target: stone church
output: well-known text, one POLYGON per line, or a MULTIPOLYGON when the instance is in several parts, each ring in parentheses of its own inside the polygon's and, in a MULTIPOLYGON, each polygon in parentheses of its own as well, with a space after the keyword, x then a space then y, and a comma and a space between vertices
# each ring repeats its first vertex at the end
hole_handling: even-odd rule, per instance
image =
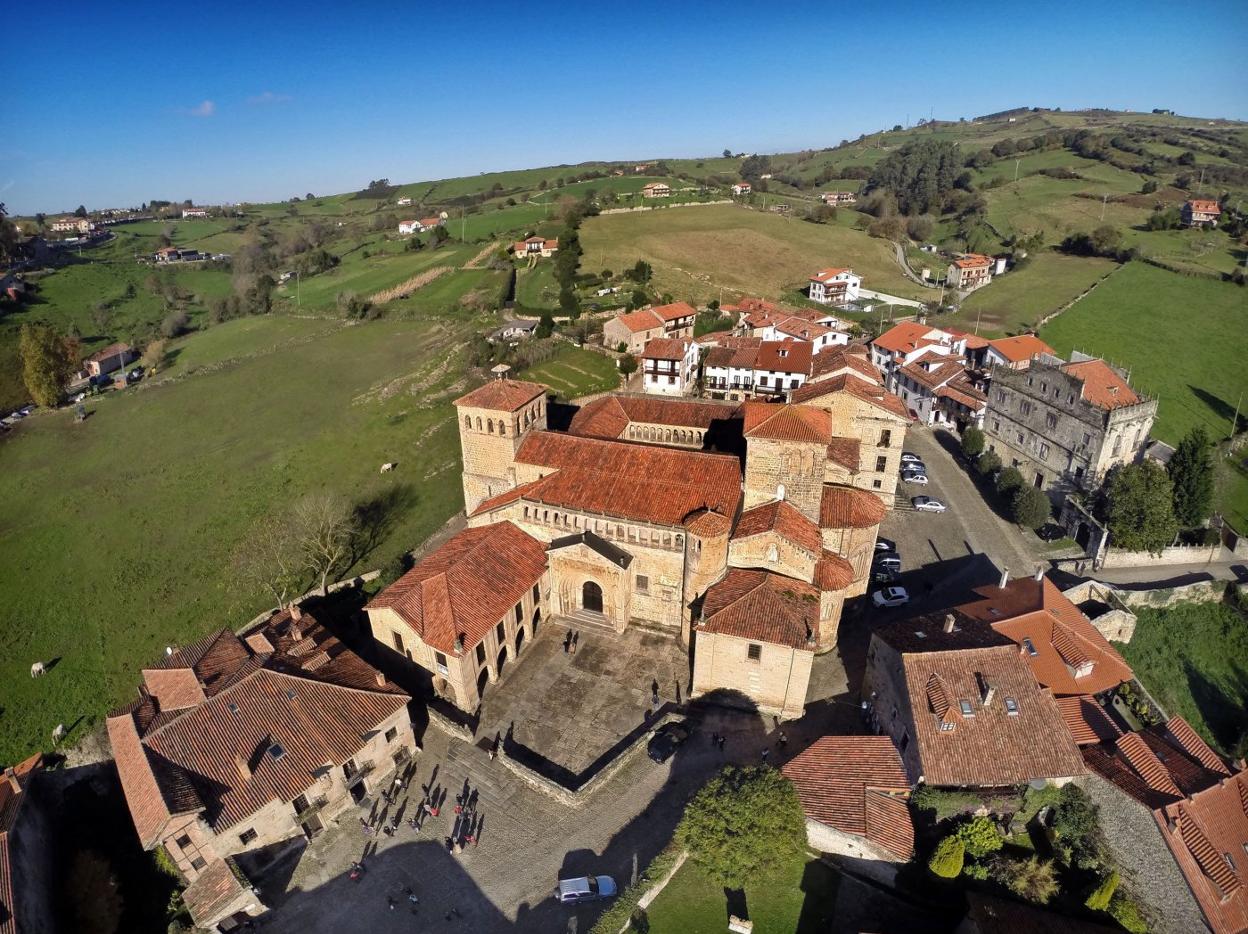
POLYGON ((786 717, 801 716, 813 655, 834 648, 844 601, 865 593, 879 523, 893 500, 908 417, 899 400, 863 376, 841 374, 805 388, 805 402, 732 404, 618 394, 582 406, 564 432, 547 428, 547 387, 508 378, 494 379, 457 400, 468 529, 420 562, 367 607, 375 638, 435 674, 435 686, 465 711, 475 710, 485 685, 546 618, 591 619, 620 631, 633 624, 670 631, 694 657, 693 696, 724 688, 747 695, 759 708, 786 717), (734 432, 744 443, 744 456, 703 449, 734 432), (523 555, 511 571, 506 555, 523 555))

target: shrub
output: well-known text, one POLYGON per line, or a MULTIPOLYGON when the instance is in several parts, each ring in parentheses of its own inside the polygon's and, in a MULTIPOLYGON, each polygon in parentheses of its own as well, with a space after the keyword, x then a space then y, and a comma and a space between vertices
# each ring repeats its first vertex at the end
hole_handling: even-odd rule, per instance
POLYGON ((981 455, 984 449, 985 440, 984 433, 978 428, 970 426, 962 433, 961 446, 963 453, 969 458, 973 460, 981 455))
POLYGON ((189 326, 190 318, 186 311, 178 310, 169 314, 162 323, 161 328, 161 333, 167 338, 175 337, 185 333, 189 326))
POLYGON ((989 451, 982 454, 977 461, 977 470, 983 476, 990 476, 1001 467, 1001 458, 993 451, 989 451))
POLYGON ((1080 787, 1070 784, 1063 787, 1059 800, 1054 810, 1053 830, 1056 837, 1056 847, 1065 862, 1082 869, 1095 869, 1102 863, 1102 847, 1099 823, 1099 809, 1080 787))
POLYGON ((1011 502, 1011 514, 1014 521, 1019 525, 1035 530, 1043 526, 1051 516, 1051 504, 1047 496, 1040 490, 1032 486, 1023 486, 1016 491, 1011 502))
POLYGON ((1011 892, 1028 901, 1043 904, 1049 902, 1059 889, 1055 867, 1053 861, 1043 861, 1034 856, 1021 860, 1002 859, 996 864, 999 878, 1011 892))
POLYGON ((1021 472, 1016 468, 1011 466, 1001 470, 996 482, 996 491, 1003 496, 1007 496, 1019 488, 1023 485, 1023 478, 1021 472))
POLYGON ((983 857, 1002 848, 1003 840, 992 820, 985 816, 977 816, 959 826, 954 835, 963 843, 966 854, 975 857, 983 857))
POLYGON ((1147 934, 1148 925, 1137 905, 1122 892, 1116 892, 1109 905, 1108 912, 1121 927, 1132 934, 1147 934))
POLYGON ((943 839, 938 845, 929 860, 928 867, 933 874, 941 878, 950 879, 956 878, 962 871, 964 863, 965 849, 963 842, 958 836, 952 835, 943 839))
POLYGON ((1085 901, 1085 906, 1094 911, 1102 911, 1107 909, 1117 889, 1120 877, 1118 871, 1114 870, 1092 890, 1085 901))

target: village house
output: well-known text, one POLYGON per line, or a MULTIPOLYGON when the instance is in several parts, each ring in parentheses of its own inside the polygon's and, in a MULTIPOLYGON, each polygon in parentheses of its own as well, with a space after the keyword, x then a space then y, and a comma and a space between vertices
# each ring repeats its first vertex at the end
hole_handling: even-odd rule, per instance
POLYGON ((1048 355, 1033 359, 1026 371, 995 367, 984 426, 989 450, 995 451, 1006 465, 1021 469, 1027 482, 1043 487, 1096 489, 1111 467, 1137 461, 1145 448, 1158 404, 1133 390, 1123 375, 1103 360, 1075 352, 1069 364, 1048 355))
POLYGON ((395 769, 408 763, 416 750, 407 704, 410 698, 349 650, 310 615, 293 606, 240 637, 225 629, 182 648, 170 647, 160 660, 143 670, 138 699, 108 716, 107 730, 125 797, 143 849, 162 847, 189 883, 183 898, 199 928, 238 924, 264 910, 247 877, 261 872, 359 802, 387 787, 395 769))
POLYGON ((665 395, 685 395, 692 391, 696 384, 699 355, 699 346, 691 340, 676 338, 653 338, 646 344, 640 359, 644 392, 665 395))
POLYGON ((607 321, 603 330, 603 342, 605 347, 623 350, 634 355, 641 354, 650 340, 657 337, 680 338, 692 338, 697 311, 686 302, 676 302, 667 305, 655 306, 620 315, 607 321))
POLYGON ((713 397, 734 400, 758 397, 777 398, 802 385, 809 377, 814 345, 800 340, 775 340, 765 341, 760 338, 726 336, 717 339, 716 345, 709 349, 703 361, 703 386, 713 397))
POLYGON ((398 226, 398 232, 401 234, 419 234, 443 225, 444 219, 439 216, 433 216, 415 220, 411 220, 401 221, 398 226))
POLYGON ((89 219, 70 216, 51 221, 50 228, 53 232, 74 232, 82 234, 88 233, 94 227, 89 219))
POLYGON ((0 934, 41 934, 58 930, 56 900, 61 889, 61 880, 57 878, 53 850, 54 833, 51 823, 53 809, 59 805, 59 796, 46 786, 44 771, 48 763, 40 752, 15 765, 4 769, 0 784, 0 934))
POLYGON ((180 248, 172 246, 158 248, 153 255, 155 262, 160 264, 201 261, 209 258, 208 254, 200 253, 197 249, 180 248))
POLYGON ((810 384, 832 379, 841 375, 850 375, 875 387, 884 387, 884 381, 879 369, 871 362, 869 349, 864 343, 852 342, 846 345, 831 347, 817 353, 812 359, 810 378, 805 385, 806 391, 810 391, 810 384))
POLYGON ((832 192, 826 192, 821 194, 821 199, 826 205, 833 206, 853 204, 856 202, 856 193, 847 191, 836 191, 832 192))
POLYGON ((932 426, 982 427, 988 397, 976 380, 976 376, 965 366, 960 357, 951 357, 925 349, 914 359, 898 368, 891 377, 891 388, 904 402, 908 410, 919 423, 932 426))
POLYGON ((887 623, 873 628, 862 689, 873 728, 892 737, 911 781, 939 787, 993 788, 1045 781, 1061 784, 1087 771, 1052 693, 1038 684, 1017 646, 1006 637, 956 612, 887 623))
POLYGON ((489 336, 490 343, 503 342, 514 345, 533 336, 539 322, 532 320, 518 319, 508 321, 489 336))
POLYGON ((752 187, 750 183, 746 182, 740 182, 732 186, 732 192, 734 196, 749 195, 752 191, 752 187))
POLYGON ((843 268, 826 268, 809 277, 808 297, 813 301, 823 304, 843 306, 850 302, 856 302, 860 296, 861 278, 853 273, 851 269, 843 268))
POLYGON ((548 258, 557 252, 559 243, 558 238, 545 238, 537 236, 532 236, 513 244, 513 254, 517 257, 524 258, 537 256, 548 258))
POLYGON ((887 736, 823 736, 783 765, 781 772, 794 784, 806 819, 808 844, 818 852, 834 854, 851 869, 891 884, 900 865, 909 861, 915 854, 914 828, 909 808, 911 784, 895 747, 887 736))
POLYGON ((1083 757, 1091 773, 1083 785, 1098 808, 1106 844, 1135 896, 1160 923, 1158 929, 1177 931, 1209 930, 1218 934, 1238 934, 1248 929, 1248 771, 1241 760, 1233 772, 1184 719, 1175 718, 1083 748, 1083 757))
POLYGON ((1016 370, 1023 370, 1030 366, 1031 360, 1040 355, 1054 356, 1055 352, 1050 346, 1033 334, 1024 334, 1010 337, 988 340, 983 359, 983 366, 992 368, 1001 367, 1016 370))
POLYGON ((139 356, 130 345, 123 342, 119 342, 110 345, 92 354, 84 359, 81 373, 83 378, 97 378, 123 368, 139 356))
POLYGON ((410 206, 412 203, 412 198, 409 196, 405 196, 397 199, 396 204, 398 206, 410 206))
POLYGON ((184 207, 181 212, 182 219, 195 218, 205 218, 209 217, 209 212, 206 208, 200 207, 184 207))
POLYGON ((966 254, 949 264, 946 275, 946 284, 950 288, 962 291, 972 291, 991 282, 996 262, 992 257, 976 254, 966 254))
POLYGON ((1186 201, 1181 211, 1181 223, 1186 227, 1217 226, 1222 213, 1221 207, 1217 200, 1199 199, 1191 199, 1186 201))
POLYGON ((659 182, 653 182, 645 185, 642 189, 643 198, 654 198, 667 197, 672 194, 672 190, 667 183, 659 182))

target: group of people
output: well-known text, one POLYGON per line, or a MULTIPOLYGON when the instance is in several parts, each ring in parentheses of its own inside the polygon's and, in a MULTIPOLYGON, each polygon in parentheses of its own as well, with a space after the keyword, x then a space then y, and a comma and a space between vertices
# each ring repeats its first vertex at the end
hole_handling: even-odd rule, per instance
POLYGON ((565 654, 575 654, 579 640, 579 631, 569 629, 563 642, 563 646, 565 654))

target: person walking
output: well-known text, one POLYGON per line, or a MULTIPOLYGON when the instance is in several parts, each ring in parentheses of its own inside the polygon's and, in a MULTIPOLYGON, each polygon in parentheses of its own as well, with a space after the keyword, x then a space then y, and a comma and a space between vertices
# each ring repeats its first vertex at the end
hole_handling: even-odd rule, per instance
POLYGON ((787 745, 788 740, 786 735, 783 730, 780 730, 778 738, 778 745, 782 753, 787 745))
POLYGON ((575 654, 577 646, 579 639, 579 631, 575 631, 572 636, 571 649, 571 653, 575 654))
POLYGON ((718 732, 713 732, 711 735, 711 741, 713 746, 719 746, 719 736, 718 732))
POLYGON ((767 748, 763 748, 761 756, 763 765, 767 765, 770 750, 767 748))
POLYGON ((724 735, 718 735, 718 747, 721 754, 724 754, 725 740, 726 739, 724 735))
POLYGON ((568 654, 573 641, 573 631, 569 628, 563 642, 563 649, 565 654, 568 654))

